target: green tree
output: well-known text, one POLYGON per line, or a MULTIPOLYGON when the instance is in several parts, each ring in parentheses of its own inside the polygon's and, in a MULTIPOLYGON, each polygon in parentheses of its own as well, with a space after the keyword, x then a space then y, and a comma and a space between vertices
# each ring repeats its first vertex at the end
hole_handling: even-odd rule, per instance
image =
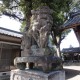
POLYGON ((29 28, 30 24, 31 10, 34 9, 35 9, 41 6, 45 6, 45 5, 50 7, 53 11, 52 17, 53 15, 53 25, 51 30, 51 34, 53 39, 53 44, 56 45, 57 48, 56 48, 58 52, 57 53, 58 56, 60 56, 60 52, 59 54, 60 49, 60 45, 61 41, 64 37, 65 36, 61 34, 64 33, 62 29, 61 31, 61 26, 67 18, 67 13, 69 12, 71 3, 72 3, 72 0, 1 0, 0 5, 0 9, 1 13, 7 16, 12 17, 15 19, 17 19, 21 21, 22 22, 22 26, 21 29, 22 31, 25 26, 25 30, 24 28, 25 31, 29 28), (65 17, 64 15, 65 13, 65 17))

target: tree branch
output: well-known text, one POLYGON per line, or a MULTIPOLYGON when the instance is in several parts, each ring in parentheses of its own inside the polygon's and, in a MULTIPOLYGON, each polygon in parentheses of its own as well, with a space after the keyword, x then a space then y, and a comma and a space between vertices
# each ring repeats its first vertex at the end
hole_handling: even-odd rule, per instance
POLYGON ((19 6, 11 6, 9 9, 17 8, 19 6))
POLYGON ((17 4, 19 4, 18 1, 14 0, 17 4))
POLYGON ((61 42, 65 37, 64 35, 61 39, 61 42))
POLYGON ((51 32, 51 35, 53 39, 53 41, 55 44, 56 46, 57 42, 56 37, 54 32, 51 32))
POLYGON ((15 14, 11 14, 5 11, 4 10, 3 15, 5 15, 11 17, 15 18, 13 19, 19 19, 17 20, 22 21, 26 20, 19 17, 15 14))

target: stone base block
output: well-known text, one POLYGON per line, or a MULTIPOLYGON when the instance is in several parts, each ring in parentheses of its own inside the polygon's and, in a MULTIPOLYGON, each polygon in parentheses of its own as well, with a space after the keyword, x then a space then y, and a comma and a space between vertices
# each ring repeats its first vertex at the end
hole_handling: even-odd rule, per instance
POLYGON ((0 80, 10 80, 10 72, 0 72, 0 80))
POLYGON ((65 80, 65 72, 63 71, 55 71, 48 73, 44 73, 40 71, 30 70, 20 70, 16 69, 18 70, 13 70, 11 71, 11 75, 10 80, 65 80))

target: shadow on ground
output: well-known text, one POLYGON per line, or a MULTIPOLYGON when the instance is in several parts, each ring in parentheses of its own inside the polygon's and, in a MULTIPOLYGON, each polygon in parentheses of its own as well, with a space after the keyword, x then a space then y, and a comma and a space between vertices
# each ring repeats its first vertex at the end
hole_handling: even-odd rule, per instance
POLYGON ((78 75, 80 75, 80 71, 71 69, 66 69, 65 67, 64 71, 65 69, 65 73, 66 79, 69 79, 74 77, 78 75))

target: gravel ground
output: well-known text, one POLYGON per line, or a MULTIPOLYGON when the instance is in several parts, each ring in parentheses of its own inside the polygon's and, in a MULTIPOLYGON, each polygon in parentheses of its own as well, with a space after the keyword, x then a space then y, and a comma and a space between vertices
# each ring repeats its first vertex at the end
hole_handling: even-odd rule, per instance
POLYGON ((76 63, 78 64, 65 65, 64 64, 65 75, 66 73, 65 77, 66 75, 66 80, 80 80, 80 63, 76 63))

